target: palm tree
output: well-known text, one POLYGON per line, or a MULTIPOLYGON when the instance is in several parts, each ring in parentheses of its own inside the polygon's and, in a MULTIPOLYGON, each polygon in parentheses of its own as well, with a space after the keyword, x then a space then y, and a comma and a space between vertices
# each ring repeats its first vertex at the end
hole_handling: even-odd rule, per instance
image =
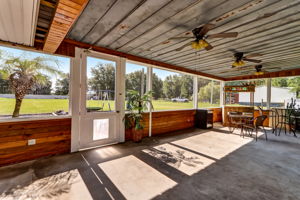
POLYGON ((47 83, 47 79, 46 74, 53 75, 58 75, 63 74, 55 67, 48 64, 53 61, 58 67, 58 63, 55 59, 48 57, 36 57, 33 59, 28 59, 20 57, 8 56, 6 57, 2 56, 2 69, 0 69, 0 74, 3 79, 9 80, 12 89, 15 95, 16 103, 15 101, 15 106, 12 117, 18 117, 21 107, 22 101, 27 93, 32 87, 35 84, 45 85, 47 83))

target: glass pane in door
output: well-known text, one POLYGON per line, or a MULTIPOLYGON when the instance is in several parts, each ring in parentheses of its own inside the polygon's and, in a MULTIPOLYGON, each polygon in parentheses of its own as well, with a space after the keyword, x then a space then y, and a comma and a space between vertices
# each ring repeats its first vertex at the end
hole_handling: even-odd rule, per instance
POLYGON ((106 139, 109 137, 109 119, 96 119, 94 120, 93 121, 93 140, 97 140, 106 139))
POLYGON ((103 112, 103 111, 107 112, 115 110, 115 92, 116 62, 97 58, 91 57, 87 57, 87 79, 86 102, 86 106, 87 112, 103 112))

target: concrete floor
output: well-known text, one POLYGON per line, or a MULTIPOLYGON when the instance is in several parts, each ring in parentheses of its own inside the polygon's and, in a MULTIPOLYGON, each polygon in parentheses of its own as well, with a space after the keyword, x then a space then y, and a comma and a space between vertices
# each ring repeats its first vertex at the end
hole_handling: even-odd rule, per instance
POLYGON ((73 199, 119 199, 222 199, 294 199, 300 199, 300 134, 297 139, 288 134, 277 137, 268 132, 269 140, 265 141, 262 135, 257 142, 251 138, 247 137, 243 138, 236 134, 228 134, 227 128, 217 128, 206 131, 197 129, 193 129, 145 139, 140 143, 127 142, 123 144, 114 145, 77 153, 41 159, 0 168, 0 199, 73 199))

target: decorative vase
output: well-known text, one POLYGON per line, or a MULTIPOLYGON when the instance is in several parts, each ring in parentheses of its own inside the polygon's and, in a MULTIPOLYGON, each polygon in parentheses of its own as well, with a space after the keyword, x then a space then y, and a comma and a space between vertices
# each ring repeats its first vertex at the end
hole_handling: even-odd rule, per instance
POLYGON ((137 130, 133 128, 132 131, 132 140, 135 142, 141 142, 142 140, 143 133, 143 129, 141 129, 137 130))

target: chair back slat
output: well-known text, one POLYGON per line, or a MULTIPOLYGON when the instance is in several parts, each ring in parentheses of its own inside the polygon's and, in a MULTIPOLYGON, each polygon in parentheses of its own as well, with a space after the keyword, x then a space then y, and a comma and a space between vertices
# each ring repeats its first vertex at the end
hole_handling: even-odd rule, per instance
POLYGON ((254 121, 254 124, 257 128, 259 126, 263 126, 264 121, 268 118, 267 117, 266 115, 261 115, 257 117, 256 117, 254 121))

